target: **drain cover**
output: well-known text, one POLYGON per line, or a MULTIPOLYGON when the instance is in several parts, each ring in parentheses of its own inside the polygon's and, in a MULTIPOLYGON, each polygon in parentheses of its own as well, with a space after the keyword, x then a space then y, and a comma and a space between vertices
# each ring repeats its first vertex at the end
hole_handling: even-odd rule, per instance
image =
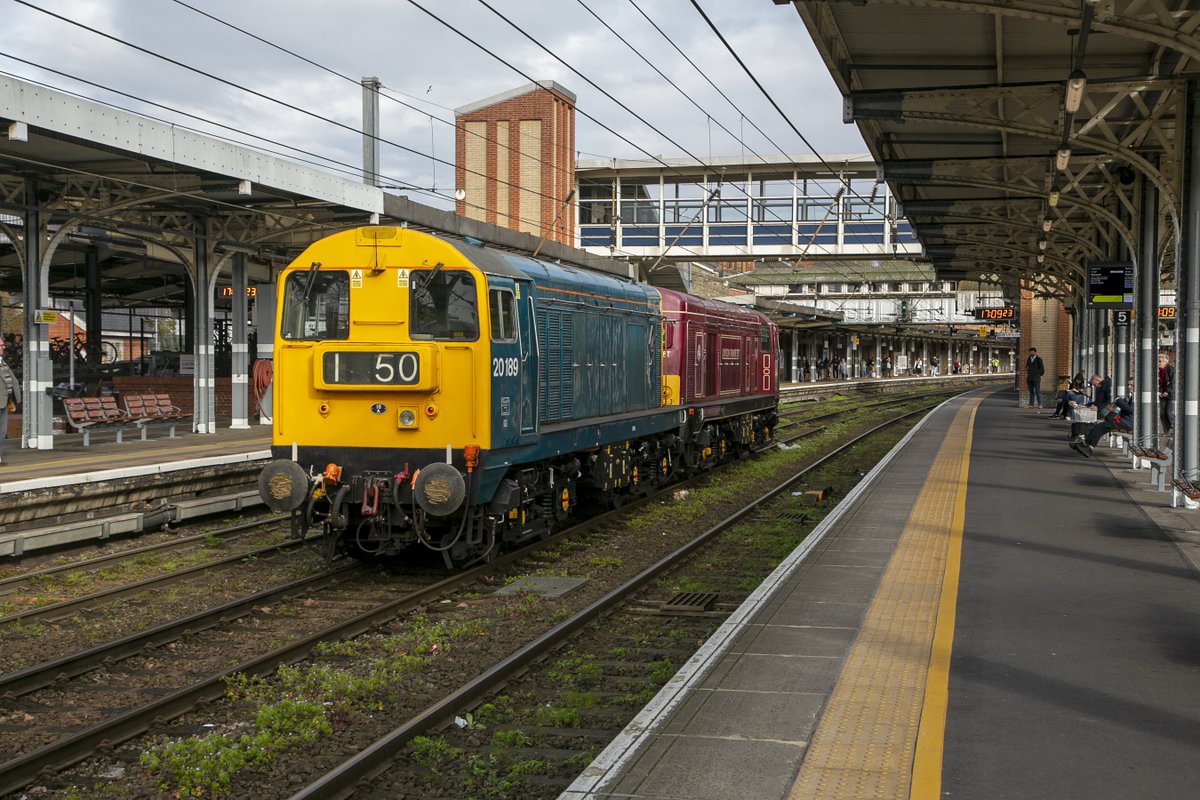
POLYGON ((587 579, 531 576, 516 581, 501 589, 497 590, 494 594, 503 595, 516 594, 522 592, 532 592, 547 597, 559 597, 587 582, 587 579))
POLYGON ((661 604, 660 610, 666 612, 693 612, 698 613, 710 610, 718 598, 718 592, 682 592, 661 604))

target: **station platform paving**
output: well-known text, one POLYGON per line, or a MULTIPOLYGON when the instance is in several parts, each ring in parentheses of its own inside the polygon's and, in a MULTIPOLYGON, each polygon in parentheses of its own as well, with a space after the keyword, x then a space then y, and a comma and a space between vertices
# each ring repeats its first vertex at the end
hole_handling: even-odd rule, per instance
POLYGON ((562 800, 613 798, 657 800, 760 800, 812 798, 1065 798, 1196 797, 1200 775, 1200 512, 1172 508, 1170 492, 1160 491, 1117 450, 1100 447, 1087 459, 1067 447, 1069 425, 1049 419, 1050 411, 1019 408, 1014 388, 978 390, 945 403, 925 419, 830 514, 561 796, 562 800))
POLYGON ((92 435, 90 445, 85 448, 80 434, 60 434, 55 436, 54 450, 21 449, 19 440, 5 440, 0 477, 0 495, 69 482, 84 483, 111 479, 114 474, 136 474, 139 470, 186 469, 198 462, 217 463, 269 457, 271 426, 254 425, 243 429, 221 427, 213 434, 194 433, 181 426, 172 438, 163 427, 151 428, 146 440, 141 440, 135 429, 124 430, 123 442, 116 442, 114 431, 98 431, 92 435))
POLYGON ((144 441, 137 430, 125 429, 122 442, 115 442, 115 430, 97 431, 86 448, 79 434, 56 435, 54 450, 20 449, 18 441, 6 440, 0 472, 0 557, 26 556, 64 546, 142 532, 212 514, 235 513, 262 504, 255 485, 259 471, 270 458, 270 425, 238 429, 225 427, 212 434, 200 434, 178 429, 172 438, 164 426, 151 429, 144 441))

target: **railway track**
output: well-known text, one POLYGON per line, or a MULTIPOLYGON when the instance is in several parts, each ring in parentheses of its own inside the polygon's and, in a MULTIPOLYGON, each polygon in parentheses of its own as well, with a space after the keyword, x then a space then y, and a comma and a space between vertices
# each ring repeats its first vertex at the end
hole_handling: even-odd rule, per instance
MULTIPOLYGON (((535 609, 538 617, 544 609, 535 595, 519 593, 500 603, 493 601, 496 576, 519 569, 537 572, 539 552, 552 554, 559 548, 572 548, 586 530, 593 530, 622 515, 664 502, 661 497, 643 500, 585 523, 586 528, 575 528, 555 536, 532 551, 520 551, 482 567, 459 574, 431 586, 414 587, 398 596, 399 586, 390 578, 393 597, 357 614, 343 614, 336 625, 308 623, 308 630, 316 632, 254 657, 231 661, 228 652, 237 652, 238 647, 225 647, 212 631, 228 630, 229 620, 245 620, 259 607, 280 608, 284 594, 300 600, 288 601, 300 620, 305 608, 304 601, 329 590, 304 586, 280 587, 276 594, 247 598, 240 606, 209 610, 191 620, 179 620, 160 631, 147 632, 148 638, 141 642, 131 638, 109 653, 78 654, 69 665, 50 666, 38 675, 7 676, 0 684, 0 694, 9 693, 0 710, 0 732, 6 727, 3 721, 25 713, 34 718, 37 694, 65 690, 47 683, 57 667, 63 675, 74 674, 73 681, 80 682, 80 676, 91 674, 81 685, 90 685, 94 697, 96 682, 110 683, 114 681, 133 683, 137 673, 151 671, 170 674, 175 668, 162 666, 175 657, 171 642, 186 661, 205 649, 227 652, 224 662, 201 677, 191 676, 189 685, 166 691, 160 681, 155 685, 159 696, 148 702, 125 699, 119 713, 108 713, 109 719, 91 726, 70 736, 43 743, 0 765, 0 792, 9 792, 26 785, 44 770, 60 771, 85 758, 102 742, 115 743, 151 729, 154 720, 177 717, 198 704, 229 692, 227 685, 233 675, 239 680, 266 675, 282 665, 301 659, 315 648, 337 654, 339 646, 356 651, 360 645, 337 645, 381 626, 386 630, 411 628, 414 624, 411 612, 419 608, 436 623, 447 608, 497 606, 519 616, 535 609), (134 677, 124 677, 112 670, 88 673, 95 663, 123 658, 132 663, 134 677), (182 630, 209 628, 208 639, 200 640, 188 634, 186 646, 179 637, 182 630), (457 592, 455 602, 449 604, 445 599, 450 592, 457 592), (143 648, 149 645, 155 648, 149 655, 143 648)), ((575 597, 589 600, 592 604, 575 615, 599 614, 601 596, 589 597, 611 581, 605 580, 579 592, 575 597)), ((334 594, 327 594, 329 601, 317 600, 323 612, 330 607, 347 606, 364 595, 360 588, 336 600, 334 594)), ((481 657, 505 664, 511 654, 479 646, 481 657)), ((429 652, 415 652, 407 655, 426 668, 436 669, 436 661, 429 662, 429 652)), ((422 692, 413 695, 414 711, 429 705, 428 686, 422 692)), ((194 724, 176 724, 167 728, 183 734, 196 732, 194 724)), ((532 652, 551 643, 543 637, 566 635, 554 628, 544 635, 532 652)), ((466 707, 465 695, 457 695, 448 706, 466 707)), ((60 695, 45 694, 46 702, 62 706, 60 695)), ((606 571, 605 556, 595 556, 598 571, 606 571)), ((686 488, 671 487, 665 494, 687 492, 686 488)), ((131 756, 127 751, 120 769, 128 768, 131 756)), ((366 636, 369 645, 370 641, 385 634, 377 631, 366 636)), ((70 779, 77 784, 81 776, 71 774, 70 779)), ((69 706, 79 708, 86 704, 77 701, 69 706)), ((653 580, 648 573, 643 582, 653 580)), ((98 709, 87 709, 98 715, 98 709)), ((625 594, 637 589, 624 589, 625 594)), ((551 614, 565 613, 558 609, 551 614)))
POLYGON ((238 538, 252 540, 279 530, 279 517, 266 522, 255 522, 86 560, 32 571, 0 580, 0 608, 8 610, 28 602, 33 606, 0 615, 0 626, 15 623, 25 624, 63 619, 94 605, 187 580, 208 571, 279 552, 297 549, 298 543, 285 539, 259 546, 252 544, 227 555, 210 558, 208 553, 225 549, 238 538), (123 583, 128 573, 152 572, 169 569, 161 573, 123 583), (190 566, 178 566, 180 561, 200 559, 190 566))
MULTIPOLYGON (((521 684, 552 684, 563 681, 542 673, 596 665, 595 650, 612 652, 608 637, 591 633, 600 642, 573 642, 575 654, 587 650, 590 657, 546 658, 570 638, 584 636, 597 620, 621 609, 640 620, 644 639, 660 611, 670 630, 659 635, 671 645, 648 648, 655 665, 660 665, 657 684, 664 682, 731 610, 711 612, 716 598, 676 596, 666 600, 635 599, 641 591, 663 581, 671 572, 706 549, 720 537, 757 514, 756 524, 768 524, 794 509, 795 504, 781 504, 767 517, 762 510, 804 481, 806 477, 881 430, 929 410, 925 408, 898 417, 861 434, 815 462, 796 472, 709 528, 528 643, 507 658, 479 674, 378 739, 335 768, 290 796, 290 800, 313 800, 350 796, 365 780, 371 783, 365 793, 372 796, 401 796, 428 782, 430 764, 439 761, 439 754, 457 753, 460 759, 495 763, 495 759, 517 742, 524 749, 537 748, 538 737, 552 739, 540 748, 569 763, 575 754, 587 752, 600 736, 573 736, 568 724, 547 734, 546 727, 555 728, 552 717, 533 714, 514 726, 505 728, 505 737, 498 742, 494 735, 482 746, 478 740, 449 743, 426 738, 418 749, 405 748, 411 741, 449 723, 485 699, 506 690, 510 695, 520 690, 510 686, 521 675, 521 684), (573 749, 563 746, 573 738, 584 745, 573 749), (679 642, 691 640, 696 647, 680 647, 679 642), (550 663, 535 667, 542 660, 550 663)), ((619 695, 623 685, 601 686, 592 669, 568 682, 572 690, 619 695)), ((460 784, 444 788, 448 797, 484 787, 460 784)), ((615 734, 625 723, 616 717, 608 731, 615 734)), ((503 779, 497 772, 496 780, 512 782, 511 770, 503 779)), ((586 730, 593 731, 597 721, 592 719, 586 730)), ((523 790, 530 793, 534 787, 528 781, 523 790)), ((547 780, 551 789, 565 788, 547 780)), ((472 720, 461 726, 466 729, 476 723, 472 720)))

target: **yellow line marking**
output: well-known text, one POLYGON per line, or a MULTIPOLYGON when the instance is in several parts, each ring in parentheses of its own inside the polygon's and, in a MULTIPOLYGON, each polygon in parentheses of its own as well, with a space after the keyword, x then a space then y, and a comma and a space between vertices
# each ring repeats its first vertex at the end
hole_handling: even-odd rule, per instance
MULTIPOLYGON (((157 463, 167 463, 184 460, 179 454, 202 450, 211 456, 233 455, 269 449, 271 444, 269 439, 265 438, 260 441, 249 439, 244 441, 217 444, 201 443, 175 446, 169 449, 143 449, 135 453, 97 453, 68 458, 54 458, 43 464, 29 464, 23 465, 32 472, 51 474, 58 474, 57 467, 93 462, 97 469, 109 469, 136 466, 146 463, 144 457, 160 453, 170 458, 157 463)), ((132 441, 123 444, 133 445, 132 441)))
POLYGON ((956 414, 937 453, 834 688, 826 704, 788 800, 864 798, 927 800, 939 792, 947 694, 946 690, 965 510, 966 482, 975 413, 982 397, 967 401, 956 414))
POLYGON ((948 699, 948 685, 956 616, 957 593, 960 579, 962 540, 965 524, 965 506, 971 447, 977 402, 967 422, 966 441, 960 464, 959 485, 955 499, 936 627, 934 635, 913 765, 910 800, 937 800, 940 796, 948 699))

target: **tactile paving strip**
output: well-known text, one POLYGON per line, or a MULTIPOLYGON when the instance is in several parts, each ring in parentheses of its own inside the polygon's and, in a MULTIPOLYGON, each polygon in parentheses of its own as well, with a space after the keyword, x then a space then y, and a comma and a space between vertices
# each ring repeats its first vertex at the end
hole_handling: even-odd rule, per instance
POLYGON ((958 411, 936 456, 837 683, 824 709, 788 800, 863 798, 894 800, 909 797, 918 734, 949 546, 954 535, 961 535, 961 515, 954 512, 965 503, 965 461, 969 456, 971 422, 980 400, 969 401, 958 411))

